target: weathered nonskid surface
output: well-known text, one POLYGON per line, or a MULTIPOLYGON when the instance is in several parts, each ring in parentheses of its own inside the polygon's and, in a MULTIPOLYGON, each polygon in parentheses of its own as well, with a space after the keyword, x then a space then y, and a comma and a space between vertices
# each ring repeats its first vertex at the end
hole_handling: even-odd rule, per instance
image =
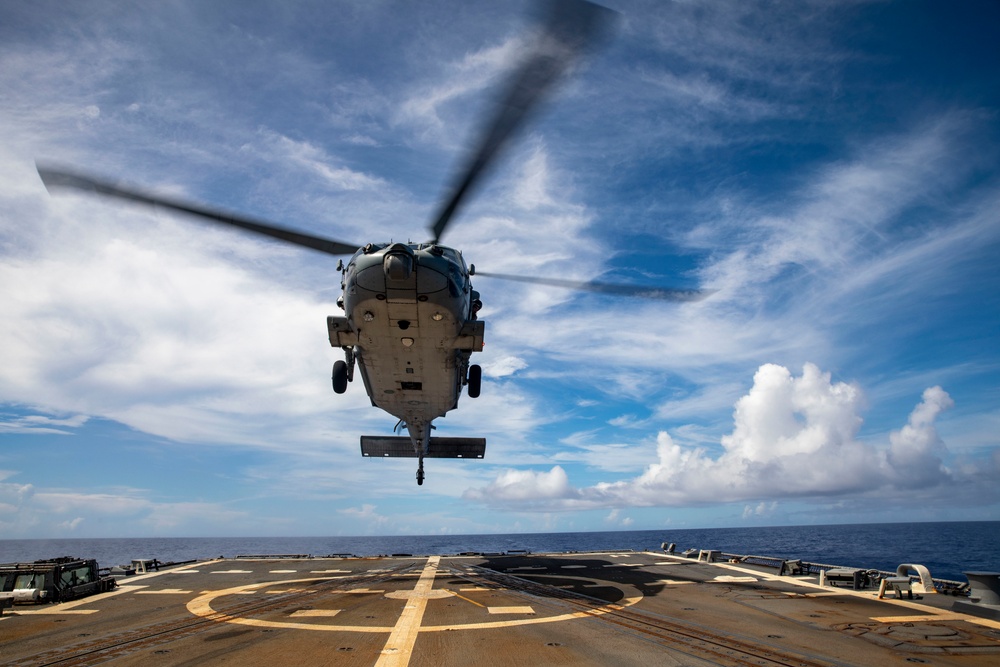
POLYGON ((373 559, 246 559, 209 561, 123 579, 118 590, 72 602, 7 610, 0 619, 0 663, 7 665, 187 664, 302 665, 654 665, 995 665, 1000 658, 1000 623, 951 611, 952 597, 926 594, 923 600, 876 600, 875 593, 820 587, 813 577, 782 577, 744 565, 712 564, 659 554, 631 552, 557 555, 392 557, 373 559))

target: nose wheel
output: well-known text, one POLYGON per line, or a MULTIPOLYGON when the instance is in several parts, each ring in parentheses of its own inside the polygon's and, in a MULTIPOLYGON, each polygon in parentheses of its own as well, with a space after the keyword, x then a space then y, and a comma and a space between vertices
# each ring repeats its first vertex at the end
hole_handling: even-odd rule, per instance
POLYGON ((418 469, 416 474, 417 484, 422 486, 424 479, 423 456, 419 457, 418 469))

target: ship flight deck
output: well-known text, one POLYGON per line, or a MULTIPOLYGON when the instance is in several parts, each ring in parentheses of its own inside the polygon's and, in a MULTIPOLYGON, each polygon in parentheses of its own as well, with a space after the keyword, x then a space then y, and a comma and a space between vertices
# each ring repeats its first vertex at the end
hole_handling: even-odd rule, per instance
POLYGON ((996 665, 1000 659, 1000 621, 955 611, 955 597, 929 593, 909 599, 846 587, 821 586, 815 576, 783 576, 765 568, 737 563, 712 563, 660 552, 563 553, 361 558, 239 558, 197 562, 121 579, 116 590, 68 602, 7 608, 0 617, 0 663, 13 666, 74 665, 356 665, 360 666, 487 665, 778 665, 804 667, 843 665, 996 665))

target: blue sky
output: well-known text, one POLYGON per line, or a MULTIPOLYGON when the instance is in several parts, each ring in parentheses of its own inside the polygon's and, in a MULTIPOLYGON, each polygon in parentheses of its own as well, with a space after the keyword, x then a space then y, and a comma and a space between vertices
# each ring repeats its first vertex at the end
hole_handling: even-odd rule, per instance
POLYGON ((622 14, 616 34, 575 72, 506 155, 444 239, 484 271, 716 289, 711 299, 679 305, 477 279, 487 328, 482 395, 439 421, 438 435, 487 437, 484 461, 428 461, 426 485, 415 485, 413 460, 369 461, 359 455, 360 434, 390 435, 395 419, 371 407, 360 385, 333 395, 325 316, 337 313, 336 259, 202 226, 175 214, 76 195, 49 196, 35 171, 35 160, 73 165, 99 175, 348 241, 425 240, 433 211, 531 26, 528 2, 176 2, 141 6, 115 2, 5 2, 0 9, 0 535, 4 537, 420 534, 594 530, 1000 518, 1000 175, 998 6, 992 2, 607 2, 622 14))

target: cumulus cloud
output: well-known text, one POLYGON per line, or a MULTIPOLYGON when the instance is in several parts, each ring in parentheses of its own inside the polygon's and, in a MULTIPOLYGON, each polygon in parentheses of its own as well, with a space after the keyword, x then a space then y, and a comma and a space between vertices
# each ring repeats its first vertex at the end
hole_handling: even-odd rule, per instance
POLYGON ((934 421, 940 413, 952 407, 954 403, 950 397, 941 387, 936 386, 924 390, 922 402, 911 413, 907 424, 901 429, 890 434, 890 446, 886 454, 886 462, 891 470, 899 479, 921 484, 927 484, 945 480, 949 476, 942 460, 948 453, 934 426, 934 421))
POLYGON ((505 470, 492 482, 484 488, 468 490, 463 496, 467 499, 481 501, 508 503, 533 502, 545 499, 563 499, 572 494, 578 493, 571 489, 567 475, 563 468, 557 465, 547 472, 528 470, 505 470))
POLYGON ((376 512, 376 506, 372 504, 364 504, 360 507, 354 507, 337 510, 339 514, 361 521, 370 527, 385 524, 388 520, 388 518, 376 512))
POLYGON ((933 424, 940 413, 954 404, 942 387, 928 388, 903 428, 890 434, 888 443, 874 444, 858 439, 864 398, 858 385, 832 381, 830 374, 807 362, 799 376, 776 364, 761 365, 749 392, 735 403, 733 431, 720 439, 718 448, 684 446, 663 430, 656 437, 656 459, 636 478, 578 488, 571 485, 564 469, 557 465, 547 472, 532 470, 504 470, 486 487, 466 491, 465 498, 497 505, 514 505, 543 510, 641 506, 681 506, 745 502, 744 516, 764 516, 774 511, 778 498, 795 498, 818 501, 855 494, 901 493, 935 484, 960 484, 963 480, 942 463, 948 453, 933 424))
POLYGON ((744 506, 743 514, 743 518, 746 519, 769 516, 774 513, 774 512, 778 506, 778 501, 765 502, 767 501, 762 501, 755 506, 747 505, 744 506))

